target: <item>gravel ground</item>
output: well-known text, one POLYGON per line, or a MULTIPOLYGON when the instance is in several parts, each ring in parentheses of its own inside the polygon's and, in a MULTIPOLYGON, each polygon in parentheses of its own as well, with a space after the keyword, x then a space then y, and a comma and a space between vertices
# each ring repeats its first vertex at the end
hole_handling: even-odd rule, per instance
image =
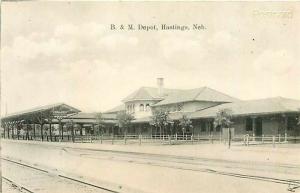
POLYGON ((2 192, 5 193, 21 193, 21 191, 16 187, 12 185, 12 184, 5 180, 2 180, 2 192))
MULTIPOLYGON (((238 155, 242 156, 249 155, 247 158, 251 160, 251 156, 256 156, 261 155, 265 157, 261 158, 253 158, 252 166, 258 165, 255 161, 264 159, 269 156, 272 164, 276 163, 276 159, 285 160, 279 157, 286 155, 286 150, 291 153, 295 153, 297 149, 292 150, 285 148, 279 150, 264 148, 255 149, 250 148, 243 152, 243 148, 234 148, 229 150, 223 146, 218 145, 172 146, 160 146, 155 147, 149 146, 131 146, 91 144, 65 144, 32 142, 4 142, 4 154, 33 163, 51 168, 55 168, 61 171, 72 173, 87 179, 93 179, 98 182, 107 182, 124 187, 129 187, 146 192, 160 193, 180 193, 184 192, 191 193, 217 193, 222 192, 241 193, 254 193, 258 192, 267 193, 278 193, 287 192, 287 185, 284 185, 261 181, 252 180, 219 175, 203 172, 198 172, 162 166, 160 162, 156 165, 149 165, 146 161, 135 158, 126 158, 117 156, 113 154, 99 154, 90 152, 85 148, 98 149, 112 149, 120 151, 124 151, 129 150, 139 152, 167 154, 171 154, 185 156, 198 156, 198 157, 210 155, 215 158, 222 157, 224 160, 226 157, 235 158, 240 161, 245 159, 245 157, 239 158, 238 155), (76 149, 70 150, 67 146, 84 148, 79 151, 76 149), (217 153, 219 153, 219 156, 212 156, 217 153), (138 163, 140 161, 145 163, 138 163)), ((281 177, 284 175, 271 171, 273 176, 281 177)), ((253 174, 261 175, 263 171, 252 171, 253 174)), ((290 164, 300 164, 292 160, 285 161, 290 164)), ((175 164, 179 167, 187 167, 183 164, 175 164)), ((212 167, 218 169, 218 165, 212 167)), ((291 155, 296 159, 296 155, 291 155)), ((265 165, 269 162, 265 160, 265 165)), ((288 154, 285 158, 289 158, 288 154)), ((149 163, 153 161, 149 159, 149 163)), ((201 167, 200 165, 194 167, 201 167)))
MULTIPOLYGON (((4 160, 3 162, 2 160, 3 175, 17 184, 33 192, 38 193, 62 193, 60 192, 69 193, 107 193, 107 191, 88 186, 81 184, 68 180, 60 178, 57 175, 49 174, 39 171, 26 167, 15 164, 4 160)), ((7 186, 5 189, 4 193, 9 192, 21 192, 12 186, 10 186, 6 182, 7 186)))
MULTIPOLYGON (((168 155, 184 156, 205 158, 225 160, 242 161, 260 162, 280 164, 288 164, 300 166, 300 144, 283 144, 277 145, 275 149, 270 145, 256 145, 247 147, 243 146, 233 146, 229 150, 226 145, 220 144, 198 144, 190 145, 192 144, 184 145, 143 145, 139 146, 138 144, 130 145, 117 145, 93 143, 65 143, 51 142, 29 141, 13 141, 19 144, 36 144, 48 146, 68 147, 85 148, 92 149, 109 150, 131 152, 150 153, 168 155)), ((2 140, 4 145, 12 140, 2 140)))

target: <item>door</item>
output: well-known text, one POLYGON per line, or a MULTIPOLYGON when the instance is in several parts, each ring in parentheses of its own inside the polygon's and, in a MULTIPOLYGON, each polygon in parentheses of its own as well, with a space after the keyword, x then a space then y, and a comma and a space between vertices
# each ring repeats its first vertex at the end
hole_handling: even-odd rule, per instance
POLYGON ((262 136, 262 118, 256 118, 255 121, 256 126, 255 131, 255 136, 262 136))

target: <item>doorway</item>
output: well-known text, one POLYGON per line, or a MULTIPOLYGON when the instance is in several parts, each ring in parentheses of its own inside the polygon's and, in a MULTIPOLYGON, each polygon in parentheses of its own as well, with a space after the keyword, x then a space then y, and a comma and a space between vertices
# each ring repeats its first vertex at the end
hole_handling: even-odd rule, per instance
POLYGON ((255 119, 255 126, 256 124, 255 132, 255 136, 262 136, 262 118, 259 118, 259 117, 255 119))

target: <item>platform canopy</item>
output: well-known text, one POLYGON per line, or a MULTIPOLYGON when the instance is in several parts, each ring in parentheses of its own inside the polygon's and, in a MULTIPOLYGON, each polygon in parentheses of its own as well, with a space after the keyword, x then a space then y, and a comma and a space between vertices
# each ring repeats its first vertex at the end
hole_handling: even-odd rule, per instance
POLYGON ((100 120, 97 120, 97 115, 101 114, 101 119, 100 119, 103 124, 111 124, 115 125, 117 122, 116 114, 108 113, 87 113, 81 112, 74 115, 69 116, 65 119, 62 120, 62 122, 69 122, 71 119, 74 123, 81 124, 98 124, 96 123, 100 120))
POLYGON ((48 105, 34 108, 19 112, 11 114, 1 118, 2 123, 13 122, 18 122, 23 121, 33 123, 37 123, 41 124, 44 122, 58 122, 58 120, 65 118, 72 115, 76 114, 81 111, 80 110, 64 103, 58 103, 54 104, 48 105))

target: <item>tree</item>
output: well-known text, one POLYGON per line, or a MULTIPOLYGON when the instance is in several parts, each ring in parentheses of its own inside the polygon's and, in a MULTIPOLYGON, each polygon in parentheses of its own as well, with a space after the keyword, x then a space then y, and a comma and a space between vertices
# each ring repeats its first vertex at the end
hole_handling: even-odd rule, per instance
POLYGON ((75 141, 74 138, 74 124, 73 120, 68 120, 68 122, 66 122, 66 125, 67 131, 71 131, 72 141, 74 142, 75 141))
POLYGON ((220 127, 221 129, 226 128, 228 128, 229 133, 228 134, 228 144, 230 149, 231 139, 231 130, 229 129, 233 122, 231 121, 232 117, 232 110, 230 109, 226 109, 226 108, 224 109, 220 109, 217 113, 214 119, 214 126, 215 128, 220 127))
POLYGON ((131 121, 135 118, 133 116, 129 114, 124 111, 122 111, 117 114, 118 125, 123 131, 126 136, 128 129, 128 127, 129 129, 131 125, 131 121))
POLYGON ((179 121, 179 126, 180 124, 183 134, 184 137, 184 134, 187 129, 191 129, 193 128, 192 123, 192 122, 188 116, 184 114, 179 121))
POLYGON ((102 135, 102 129, 103 129, 105 125, 104 126, 104 121, 103 114, 100 112, 95 115, 96 121, 96 126, 95 124, 97 131, 96 133, 99 135, 100 131, 102 135))
POLYGON ((217 113, 214 119, 214 126, 215 128, 219 126, 219 127, 224 128, 229 128, 232 124, 234 122, 231 122, 232 114, 232 110, 230 109, 226 109, 226 108, 224 109, 220 109, 217 113))
POLYGON ((53 111, 53 110, 50 111, 45 114, 46 121, 49 125, 49 129, 50 141, 52 141, 52 122, 55 117, 53 111))
POLYGON ((169 111, 164 110, 162 109, 158 109, 160 110, 155 110, 154 109, 153 114, 151 118, 150 124, 160 129, 160 139, 162 134, 162 133, 165 129, 168 124, 173 122, 171 120, 169 117, 169 111))

